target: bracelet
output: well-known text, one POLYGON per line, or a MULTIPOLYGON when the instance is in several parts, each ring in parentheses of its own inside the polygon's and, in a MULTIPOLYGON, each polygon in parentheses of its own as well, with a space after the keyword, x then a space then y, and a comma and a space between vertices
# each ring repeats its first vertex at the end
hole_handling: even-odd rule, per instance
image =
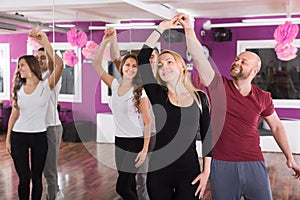
POLYGON ((162 36, 162 34, 159 30, 155 29, 153 30, 156 31, 158 33, 159 33, 160 36, 162 36))

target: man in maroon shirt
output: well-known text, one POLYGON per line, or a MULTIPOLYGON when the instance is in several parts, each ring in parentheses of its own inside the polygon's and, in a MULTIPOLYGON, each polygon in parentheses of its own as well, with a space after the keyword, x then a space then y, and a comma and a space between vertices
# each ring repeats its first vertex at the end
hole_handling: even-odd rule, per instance
POLYGON ((212 103, 212 123, 214 135, 218 135, 213 148, 213 156, 210 181, 213 199, 228 199, 232 200, 239 199, 243 196, 247 199, 252 199, 265 200, 272 199, 269 177, 259 143, 258 123, 261 116, 268 124, 277 143, 285 155, 288 168, 294 170, 294 177, 300 180, 300 168, 296 163, 291 152, 282 123, 276 113, 270 93, 261 90, 250 83, 260 70, 261 62, 260 57, 251 52, 246 51, 238 55, 231 65, 230 74, 233 80, 225 78, 215 71, 203 53, 203 49, 189 21, 189 17, 184 14, 177 14, 181 18, 180 22, 185 31, 188 49, 191 54, 199 72, 201 81, 208 89, 212 103))

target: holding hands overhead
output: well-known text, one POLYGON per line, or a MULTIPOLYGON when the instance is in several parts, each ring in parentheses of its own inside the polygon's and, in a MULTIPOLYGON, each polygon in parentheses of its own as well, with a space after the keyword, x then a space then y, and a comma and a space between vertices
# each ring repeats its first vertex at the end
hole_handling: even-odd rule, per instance
POLYGON ((182 26, 184 29, 188 29, 190 28, 192 29, 193 27, 190 21, 190 17, 187 15, 183 13, 180 13, 175 16, 176 17, 177 17, 179 22, 182 26))
POLYGON ((112 27, 107 28, 104 32, 105 34, 102 40, 103 41, 107 39, 110 39, 117 36, 115 35, 117 34, 115 29, 112 27))
POLYGON ((50 43, 47 36, 43 31, 36 29, 32 29, 29 33, 29 37, 33 38, 34 40, 40 44, 45 47, 46 45, 50 44, 50 43))

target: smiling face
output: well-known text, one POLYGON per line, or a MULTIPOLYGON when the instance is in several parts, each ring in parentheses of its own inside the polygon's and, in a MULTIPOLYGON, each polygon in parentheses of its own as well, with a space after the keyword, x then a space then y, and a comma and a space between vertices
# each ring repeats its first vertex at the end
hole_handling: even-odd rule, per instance
POLYGON ((250 76, 251 80, 252 80, 258 72, 260 68, 260 61, 259 57, 255 54, 251 52, 242 52, 242 53, 238 55, 232 64, 230 73, 231 77, 235 80, 244 80, 249 78, 250 76))
POLYGON ((137 72, 137 61, 136 59, 132 57, 128 57, 127 59, 126 57, 124 64, 122 66, 121 70, 123 78, 129 79, 133 79, 136 76, 137 72))
POLYGON ((34 76, 38 78, 40 80, 42 80, 41 74, 41 70, 39 64, 39 63, 35 56, 31 55, 27 55, 20 57, 18 61, 18 65, 16 73, 16 76, 23 79, 33 78, 34 76))
POLYGON ((20 60, 18 64, 18 72, 20 73, 20 77, 23 78, 30 78, 34 75, 33 74, 28 64, 24 58, 20 59, 20 60))
POLYGON ((48 69, 48 58, 45 51, 43 50, 38 50, 36 57, 38 59, 42 72, 47 71, 48 69))
POLYGON ((160 55, 158 61, 158 74, 162 81, 166 82, 167 83, 175 81, 178 81, 182 68, 176 61, 173 55, 169 53, 164 53, 160 55))

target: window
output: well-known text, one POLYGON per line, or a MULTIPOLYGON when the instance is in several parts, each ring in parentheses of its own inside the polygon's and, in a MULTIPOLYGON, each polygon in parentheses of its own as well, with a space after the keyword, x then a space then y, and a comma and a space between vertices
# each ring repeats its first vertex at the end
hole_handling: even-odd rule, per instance
POLYGON ((260 71, 254 79, 253 83, 262 89, 271 93, 275 107, 282 108, 300 108, 300 48, 300 40, 296 40, 294 44, 298 49, 297 57, 289 61, 282 61, 278 59, 276 53, 274 49, 276 43, 275 40, 258 40, 254 41, 238 41, 237 46, 237 53, 247 50, 257 53, 260 57, 262 61, 262 66, 260 71))
POLYGON ((3 100, 9 100, 10 98, 10 45, 7 43, 4 43, 0 44, 0 99, 3 100))
MULTIPOLYGON (((67 43, 61 43, 57 42, 59 43, 54 43, 52 44, 54 49, 61 58, 65 50, 73 50, 76 54, 79 60, 77 64, 73 67, 72 67, 65 65, 64 68, 62 76, 62 85, 60 93, 58 97, 58 101, 63 102, 82 102, 82 81, 81 60, 81 48, 71 46, 71 44, 67 43)), ((32 54, 34 53, 31 46, 27 45, 27 52, 28 54, 32 54)))

